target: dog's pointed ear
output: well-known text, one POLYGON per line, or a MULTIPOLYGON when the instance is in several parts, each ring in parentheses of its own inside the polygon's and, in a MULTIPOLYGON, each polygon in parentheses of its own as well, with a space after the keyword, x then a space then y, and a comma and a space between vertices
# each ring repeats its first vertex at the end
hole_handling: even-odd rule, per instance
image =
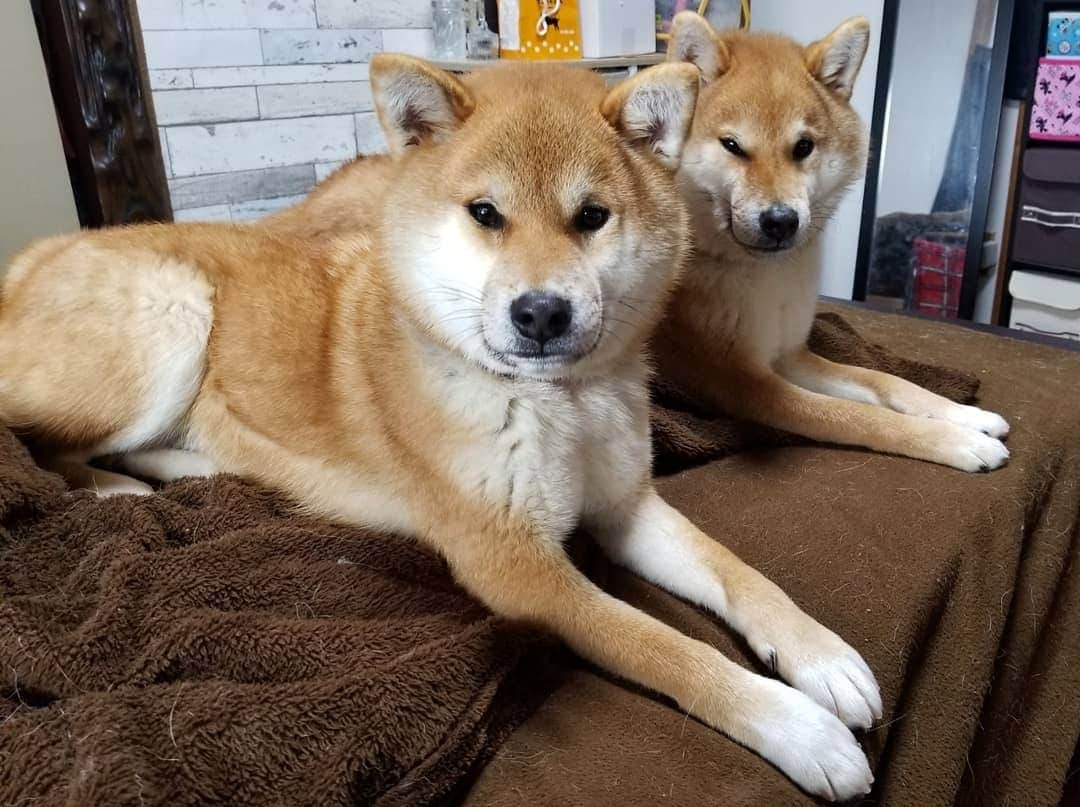
POLYGON ((622 135, 635 144, 643 144, 665 165, 672 169, 677 167, 682 148, 690 130, 699 87, 698 71, 693 65, 682 63, 665 63, 646 69, 610 90, 601 105, 601 113, 622 135))
POLYGON ((704 18, 693 11, 682 11, 674 17, 668 51, 668 61, 687 62, 696 66, 706 82, 712 81, 730 68, 731 57, 728 47, 704 18))
POLYGON ((475 102, 467 87, 456 77, 418 58, 394 54, 377 54, 370 61, 370 78, 377 114, 391 152, 397 155, 412 145, 443 141, 468 118, 475 106, 475 102))
POLYGON ((821 84, 846 99, 851 97, 854 83, 868 48, 870 36, 870 23, 866 17, 855 17, 847 20, 826 37, 811 44, 805 50, 805 62, 809 70, 821 84))

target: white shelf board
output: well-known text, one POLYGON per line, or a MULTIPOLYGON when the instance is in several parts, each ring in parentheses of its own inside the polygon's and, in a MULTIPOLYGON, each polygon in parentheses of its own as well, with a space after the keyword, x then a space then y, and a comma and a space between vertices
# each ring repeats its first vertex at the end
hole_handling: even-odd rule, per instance
POLYGON ((522 62, 527 61, 585 67, 592 69, 612 69, 647 66, 657 64, 665 60, 667 53, 655 53, 618 57, 548 60, 469 60, 446 60, 432 59, 431 62, 439 68, 453 72, 466 72, 491 65, 501 61, 512 62, 522 62))

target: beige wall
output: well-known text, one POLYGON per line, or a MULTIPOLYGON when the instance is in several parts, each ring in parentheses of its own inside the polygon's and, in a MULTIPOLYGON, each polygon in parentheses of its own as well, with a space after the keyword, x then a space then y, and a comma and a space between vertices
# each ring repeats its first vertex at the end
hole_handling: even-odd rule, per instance
POLYGON ((4 121, 0 125, 0 273, 14 253, 38 236, 78 229, 78 221, 43 61, 29 3, 25 0, 0 0, 0 115, 4 121))

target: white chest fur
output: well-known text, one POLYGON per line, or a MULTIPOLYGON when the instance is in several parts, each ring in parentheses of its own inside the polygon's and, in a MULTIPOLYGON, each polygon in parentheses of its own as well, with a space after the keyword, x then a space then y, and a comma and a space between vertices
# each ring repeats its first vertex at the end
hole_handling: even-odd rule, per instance
POLYGON ((779 358, 804 345, 813 321, 821 267, 818 247, 812 246, 793 254, 768 260, 726 258, 698 255, 691 268, 696 282, 704 286, 709 297, 720 309, 711 320, 711 337, 753 363, 771 365, 779 358))
POLYGON ((585 516, 609 511, 627 498, 648 477, 650 470, 647 399, 644 369, 636 366, 628 378, 615 377, 570 384, 501 379, 474 368, 457 371, 445 381, 443 407, 461 427, 451 439, 455 442, 450 470, 465 496, 475 496, 533 522, 561 539, 585 516))

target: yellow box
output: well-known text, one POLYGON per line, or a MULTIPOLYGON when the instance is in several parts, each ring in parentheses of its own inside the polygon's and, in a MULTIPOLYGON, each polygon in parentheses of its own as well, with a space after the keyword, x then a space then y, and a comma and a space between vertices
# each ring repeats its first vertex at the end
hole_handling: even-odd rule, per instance
POLYGON ((580 17, 577 0, 498 0, 500 40, 500 58, 525 60, 581 59, 580 17))

